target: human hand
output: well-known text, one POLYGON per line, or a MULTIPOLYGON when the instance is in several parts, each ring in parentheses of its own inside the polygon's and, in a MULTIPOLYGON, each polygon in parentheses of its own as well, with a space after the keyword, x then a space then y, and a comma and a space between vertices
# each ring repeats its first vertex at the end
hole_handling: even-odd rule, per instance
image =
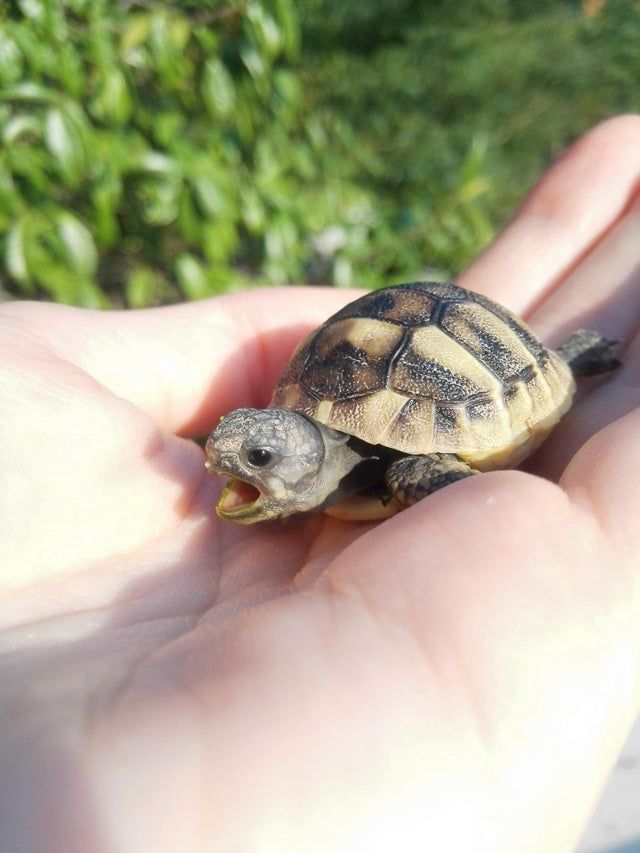
POLYGON ((283 525, 243 528, 219 521, 212 510, 221 484, 205 473, 202 450, 183 436, 206 434, 222 413, 239 405, 263 406, 298 337, 355 296, 352 292, 312 289, 263 290, 189 305, 131 313, 93 313, 44 304, 5 304, 0 313, 0 468, 2 472, 0 598, 0 849, 10 851, 288 851, 341 850, 570 851, 640 705, 639 483, 640 271, 640 118, 626 117, 606 123, 583 138, 554 166, 504 233, 459 281, 522 313, 545 341, 555 345, 573 328, 589 326, 621 341, 623 368, 605 381, 592 383, 528 468, 535 473, 495 472, 456 483, 380 525, 353 525, 323 516, 283 525))

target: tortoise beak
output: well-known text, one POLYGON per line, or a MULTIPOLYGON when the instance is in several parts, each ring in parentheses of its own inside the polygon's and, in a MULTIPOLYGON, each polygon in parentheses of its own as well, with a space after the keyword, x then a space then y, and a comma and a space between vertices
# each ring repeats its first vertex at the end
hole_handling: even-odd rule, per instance
POLYGON ((265 519, 262 503, 262 495, 256 487, 239 479, 231 478, 225 487, 216 505, 216 513, 223 519, 242 524, 251 524, 265 519))
POLYGON ((227 477, 228 481, 220 496, 216 505, 216 512, 220 518, 240 524, 248 524, 273 519, 274 514, 269 512, 265 506, 265 497, 259 487, 238 477, 237 466, 234 462, 235 454, 222 452, 217 448, 212 435, 207 442, 205 448, 207 456, 205 463, 206 470, 210 473, 227 477))
POLYGON ((263 496, 258 488, 234 476, 230 476, 230 471, 222 464, 218 454, 208 444, 205 465, 206 470, 211 474, 217 474, 230 477, 216 504, 216 513, 223 519, 243 524, 248 524, 263 520, 266 516, 262 504, 263 496))

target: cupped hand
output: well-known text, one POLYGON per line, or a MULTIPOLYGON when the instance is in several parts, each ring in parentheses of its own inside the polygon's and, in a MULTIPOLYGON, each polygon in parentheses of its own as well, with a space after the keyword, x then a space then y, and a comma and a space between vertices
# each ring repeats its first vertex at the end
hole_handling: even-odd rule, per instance
POLYGON ((44 304, 7 303, 0 311, 0 849, 74 853, 232 851, 566 851, 574 844, 640 705, 640 335, 640 118, 623 117, 601 125, 582 138, 553 166, 500 237, 459 281, 522 314, 545 341, 556 345, 572 328, 591 327, 618 340, 623 366, 614 376, 584 385, 576 405, 524 472, 496 472, 456 483, 380 525, 354 525, 321 516, 282 525, 242 528, 217 520, 213 508, 221 484, 205 473, 202 449, 189 438, 205 434, 231 407, 266 404, 275 381, 299 337, 355 296, 350 292, 307 288, 252 291, 188 305, 137 312, 96 313, 44 304))

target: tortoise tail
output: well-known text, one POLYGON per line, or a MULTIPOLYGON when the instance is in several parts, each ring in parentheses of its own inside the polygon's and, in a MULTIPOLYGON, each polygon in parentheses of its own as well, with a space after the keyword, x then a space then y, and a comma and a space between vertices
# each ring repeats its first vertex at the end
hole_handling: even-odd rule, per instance
POLYGON ((609 340, 596 332, 588 330, 578 330, 572 334, 556 351, 568 365, 576 377, 588 377, 611 371, 616 369, 622 364, 612 351, 617 342, 609 340))

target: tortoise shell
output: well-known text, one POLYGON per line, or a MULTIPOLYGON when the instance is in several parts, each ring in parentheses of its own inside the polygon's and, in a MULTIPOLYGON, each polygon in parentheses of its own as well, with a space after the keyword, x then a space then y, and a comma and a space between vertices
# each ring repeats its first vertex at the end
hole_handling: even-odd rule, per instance
POLYGON ((455 285, 429 282, 404 284, 369 293, 340 310, 302 342, 277 385, 270 406, 294 410, 373 445, 382 445, 408 454, 453 453, 483 470, 517 464, 537 446, 570 406, 575 386, 569 366, 553 351, 544 346, 521 320, 489 299, 455 285))

